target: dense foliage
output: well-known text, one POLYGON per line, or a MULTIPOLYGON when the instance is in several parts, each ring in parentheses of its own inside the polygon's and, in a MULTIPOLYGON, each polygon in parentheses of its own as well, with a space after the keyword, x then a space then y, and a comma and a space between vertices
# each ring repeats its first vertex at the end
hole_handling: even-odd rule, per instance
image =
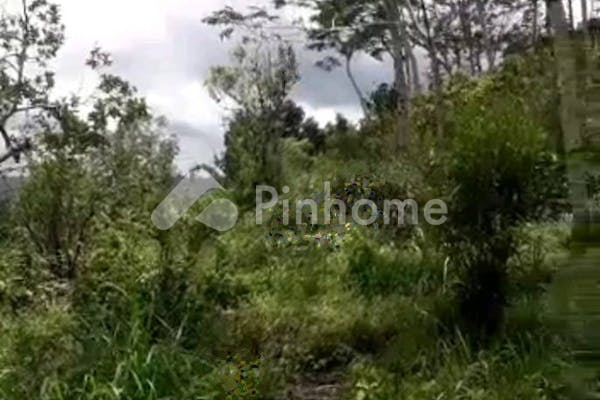
POLYGON ((513 55, 485 77, 450 73, 441 90, 413 96, 410 109, 411 143, 402 153, 395 148, 398 121, 394 85, 383 84, 365 102, 366 117, 355 125, 342 117, 322 128, 288 97, 299 77, 294 50, 280 42, 259 46, 251 40, 235 51, 233 66, 215 67, 208 83, 215 97, 232 107, 225 134, 226 151, 211 170, 227 188, 226 195, 241 206, 237 227, 223 234, 201 225, 193 217, 207 202, 196 205, 168 232, 154 228, 149 215, 179 179, 174 162, 178 145, 132 85, 104 70, 110 66, 109 56, 96 49, 87 64, 99 72, 100 82, 91 112, 73 98, 40 109, 26 181, 3 217, 0 263, 0 398, 53 400, 264 399, 288 398, 313 399, 565 399, 569 394, 569 342, 554 325, 547 302, 547 290, 567 248, 569 226, 561 221, 567 192, 558 137, 556 76, 547 67, 554 56, 544 48, 513 55), (364 199, 414 199, 420 204, 437 197, 449 204, 448 222, 442 225, 386 226, 379 217, 373 225, 332 224, 304 213, 302 221, 283 223, 283 206, 265 212, 267 223, 257 226, 252 203, 256 184, 289 185, 287 197, 323 199, 323 182, 331 182, 330 198, 351 204, 364 199))

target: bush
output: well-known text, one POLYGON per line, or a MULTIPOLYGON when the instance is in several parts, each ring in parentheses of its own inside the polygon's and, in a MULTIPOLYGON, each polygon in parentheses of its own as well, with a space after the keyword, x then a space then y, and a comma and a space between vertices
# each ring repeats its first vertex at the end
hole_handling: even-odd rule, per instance
POLYGON ((359 292, 367 296, 383 296, 392 294, 418 297, 430 294, 442 286, 443 276, 443 262, 428 256, 424 256, 419 249, 401 251, 393 248, 383 246, 376 250, 366 244, 354 250, 355 251, 349 258, 349 274, 351 282, 358 288, 359 292))
POLYGON ((539 219, 547 215, 552 200, 564 193, 564 179, 560 173, 560 168, 548 168, 548 163, 558 165, 559 161, 547 156, 544 133, 529 117, 523 104, 517 99, 499 99, 490 104, 466 103, 452 125, 453 138, 448 174, 453 187, 450 202, 449 222, 443 227, 446 233, 446 240, 453 256, 453 262, 462 270, 461 308, 467 324, 474 335, 492 336, 501 330, 508 291, 508 261, 515 252, 514 229, 524 222, 539 219))
POLYGON ((77 325, 73 314, 69 312, 65 306, 61 305, 42 310, 32 310, 28 313, 26 318, 3 318, 2 327, 2 338, 0 356, 0 362, 3 372, 0 376, 0 397, 7 400, 28 398, 35 399, 42 399, 51 398, 51 388, 52 384, 71 374, 77 367, 77 361, 81 351, 81 347, 73 333, 73 328, 77 325))

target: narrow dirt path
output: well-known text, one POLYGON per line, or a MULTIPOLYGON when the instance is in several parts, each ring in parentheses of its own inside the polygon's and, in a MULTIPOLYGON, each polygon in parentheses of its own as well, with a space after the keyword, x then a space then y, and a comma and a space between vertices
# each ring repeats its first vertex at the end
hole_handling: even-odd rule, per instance
POLYGON ((289 384, 284 395, 280 400, 338 400, 342 399, 344 394, 347 393, 348 387, 346 377, 342 372, 331 372, 319 374, 309 375, 300 377, 293 383, 289 384))

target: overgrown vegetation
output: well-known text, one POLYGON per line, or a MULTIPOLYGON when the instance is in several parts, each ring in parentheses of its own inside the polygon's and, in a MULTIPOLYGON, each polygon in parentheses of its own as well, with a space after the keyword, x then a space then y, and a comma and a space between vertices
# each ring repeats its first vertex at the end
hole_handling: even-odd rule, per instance
MULTIPOLYGON (((474 74, 468 77, 451 59, 434 91, 413 94, 404 120, 398 118, 398 92, 403 83, 384 84, 363 102, 366 116, 356 125, 342 117, 322 128, 288 97, 299 78, 295 50, 278 39, 249 36, 235 53, 232 66, 216 67, 208 82, 213 94, 234 106, 225 135, 226 152, 211 169, 241 208, 237 227, 222 234, 193 220, 205 202, 196 205, 168 232, 154 228, 149 215, 180 178, 174 161, 178 146, 132 85, 109 73, 110 57, 96 48, 87 64, 99 74, 100 81, 91 112, 77 98, 58 101, 17 96, 13 101, 38 111, 26 180, 2 221, 0 261, 0 398, 53 400, 250 399, 308 398, 373 399, 567 399, 570 393, 569 339, 554 324, 546 293, 568 247, 569 227, 562 219, 567 190, 559 142, 558 94, 551 50, 537 42, 538 31, 533 32, 534 45, 502 59, 494 70, 474 74), (255 224, 254 189, 257 184, 290 185, 289 198, 322 198, 323 182, 332 182, 331 198, 351 204, 361 199, 415 199, 420 204, 437 197, 448 203, 448 223, 438 226, 384 226, 380 220, 370 226, 303 221, 283 224, 281 206, 268 211, 265 225, 255 224), (411 132, 407 147, 396 148, 399 127, 411 132)), ((29 44, 50 58, 62 41, 58 9, 40 0, 24 6, 52 30, 37 32, 29 44), (51 19, 35 11, 49 6, 51 19)), ((342 43, 340 37, 320 37, 349 60, 357 50, 381 46, 381 31, 375 30, 371 41, 342 43)), ((231 10, 207 21, 216 24, 244 21, 231 10)), ((23 89, 22 85, 0 78, 1 91, 23 89)), ((426 42, 431 57, 439 57, 443 43, 426 42)), ((21 15, 15 22, 26 32, 31 21, 21 15)), ((266 14, 255 12, 250 19, 270 20, 266 14)), ((322 13, 332 12, 324 0, 322 13)), ((492 57, 483 50, 477 57, 492 57)))

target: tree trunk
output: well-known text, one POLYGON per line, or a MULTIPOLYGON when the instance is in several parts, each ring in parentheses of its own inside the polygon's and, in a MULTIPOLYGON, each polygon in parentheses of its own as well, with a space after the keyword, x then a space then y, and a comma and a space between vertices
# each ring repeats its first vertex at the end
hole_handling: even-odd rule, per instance
POLYGON ((366 116, 368 113, 367 103, 361 90, 353 74, 351 67, 352 54, 346 55, 345 64, 346 73, 359 99, 360 104, 364 114, 366 116))
POLYGON ((423 16, 423 20, 432 74, 433 80, 433 89, 435 98, 436 136, 437 140, 441 141, 443 137, 443 123, 444 117, 443 100, 442 98, 443 94, 442 81, 440 69, 440 63, 438 59, 438 55, 437 46, 434 40, 430 21, 425 2, 425 0, 420 0, 420 6, 423 16))
POLYGON ((399 149, 404 149, 408 146, 410 134, 409 130, 410 126, 408 118, 409 106, 409 99, 408 95, 409 89, 407 82, 405 71, 405 62, 402 54, 396 54, 393 61, 394 67, 394 86, 397 93, 397 100, 396 111, 398 115, 398 128, 397 145, 399 149))
POLYGON ((578 102, 576 84, 576 69, 575 58, 569 33, 567 17, 561 0, 547 0, 548 13, 554 33, 553 41, 554 45, 555 58, 558 65, 558 77, 559 81, 558 86, 561 90, 560 97, 560 112, 562 132, 564 144, 564 150, 569 151, 580 145, 580 137, 579 126, 577 115, 578 102))
MULTIPOLYGON (((582 19, 584 31, 587 31, 588 25, 588 13, 587 0, 581 0, 581 5, 582 19)), ((551 1, 553 0, 549 0, 551 1)))
POLYGON ((422 94, 422 85, 420 79, 420 73, 417 59, 412 49, 408 40, 405 40, 405 52, 407 56, 410 63, 411 77, 414 93, 418 94, 422 94))
POLYGON ((472 32, 471 27, 471 22, 469 16, 468 4, 463 1, 459 1, 458 6, 459 21, 460 23, 463 43, 466 47, 468 61, 469 65, 469 71, 471 75, 476 75, 475 61, 475 57, 474 44, 472 32))
POLYGON ((545 0, 546 5, 545 26, 548 37, 552 37, 552 31, 551 14, 550 16, 551 10, 551 4, 553 0, 545 0))
POLYGON ((395 0, 385 0, 384 3, 386 13, 390 20, 396 23, 389 25, 389 29, 391 38, 391 45, 394 73, 394 87, 397 93, 397 106, 396 104, 398 118, 397 122, 398 126, 397 145, 399 149, 404 149, 408 146, 410 138, 409 105, 409 87, 405 70, 406 63, 404 55, 404 44, 402 36, 406 33, 400 13, 399 6, 395 0))
POLYGON ((568 0, 568 4, 569 20, 569 28, 571 31, 574 30, 574 15, 573 4, 573 0, 568 0))
POLYGON ((490 35, 487 22, 486 15, 485 0, 479 0, 477 3, 477 11, 479 23, 481 26, 483 43, 489 70, 493 69, 495 67, 496 53, 490 35))
POLYGON ((413 95, 412 66, 409 57, 405 50, 407 50, 406 49, 403 42, 403 53, 402 51, 403 56, 402 57, 404 61, 405 75, 407 84, 407 88, 406 97, 409 99, 411 99, 413 95))
POLYGON ((537 0, 533 0, 533 12, 532 41, 532 45, 535 47, 537 43, 539 27, 538 25, 539 15, 539 1, 537 0))

